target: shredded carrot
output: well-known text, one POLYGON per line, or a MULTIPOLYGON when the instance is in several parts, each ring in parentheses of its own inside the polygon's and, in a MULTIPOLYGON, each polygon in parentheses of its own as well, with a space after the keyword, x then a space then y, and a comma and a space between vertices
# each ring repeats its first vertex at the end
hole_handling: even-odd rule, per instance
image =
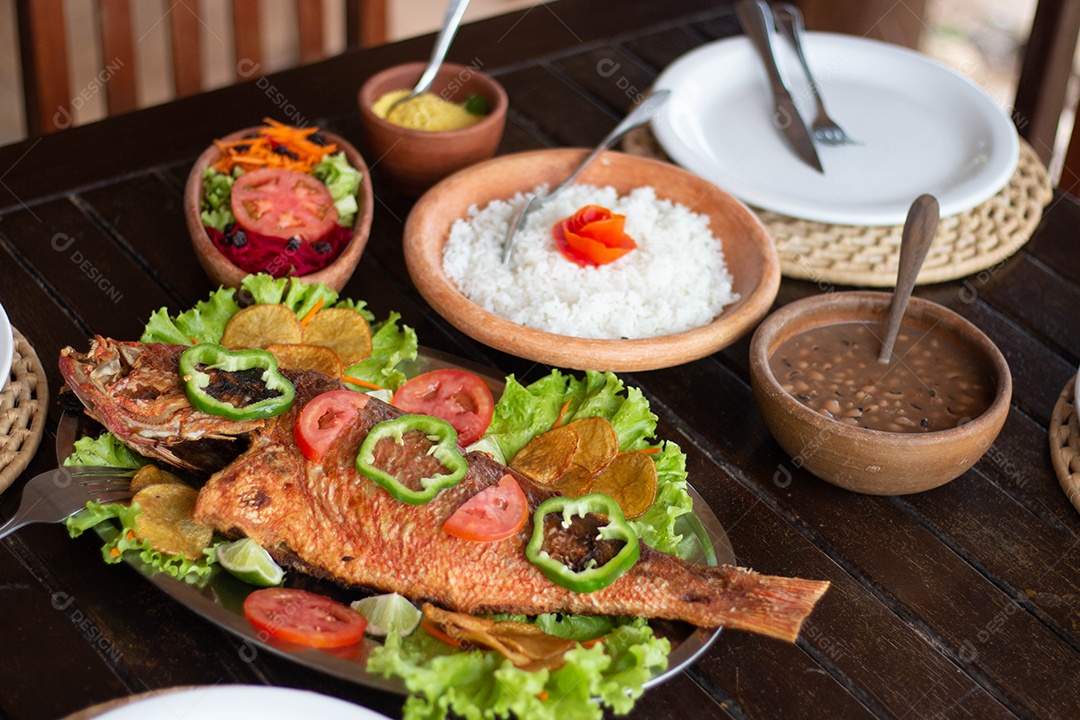
POLYGON ((200 342, 194 337, 190 337, 189 340, 190 340, 192 345, 196 345, 200 342))
POLYGON ((599 643, 603 643, 605 639, 605 636, 600 636, 595 638, 581 642, 582 647, 587 649, 592 647, 599 643))
POLYGON ((385 388, 361 379, 348 376, 342 377, 343 382, 356 385, 374 390, 381 390, 385 388))
POLYGON ((543 701, 547 701, 551 695, 546 691, 540 691, 536 696, 539 700, 543 701))
POLYGON ((336 144, 330 143, 323 145, 311 141, 310 137, 318 132, 318 128, 296 128, 264 117, 267 126, 259 129, 256 137, 244 138, 228 141, 215 140, 214 144, 222 157, 213 164, 214 170, 230 175, 236 166, 245 171, 262 167, 267 167, 309 173, 325 156, 338 151, 336 144))
POLYGON ((118 557, 122 554, 121 553, 119 549, 114 547, 110 551, 110 557, 118 557))
POLYGON ((129 540, 135 540, 135 535, 133 531, 132 530, 128 530, 126 534, 126 538, 129 540))
POLYGON ((559 413, 558 417, 553 426, 554 427, 559 427, 562 423, 565 418, 570 405, 571 400, 567 400, 563 405, 559 413))
POLYGON ((306 327, 314 316, 317 314, 324 304, 324 298, 320 297, 312 309, 307 312, 301 320, 302 327, 306 327))
POLYGON ((646 448, 641 450, 642 453, 648 455, 659 453, 662 449, 659 447, 652 447, 646 448))

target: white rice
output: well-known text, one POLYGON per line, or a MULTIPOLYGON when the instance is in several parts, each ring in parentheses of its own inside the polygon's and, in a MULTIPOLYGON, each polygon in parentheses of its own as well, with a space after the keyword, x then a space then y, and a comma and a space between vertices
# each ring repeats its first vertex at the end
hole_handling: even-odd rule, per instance
MULTIPOLYGON (((525 227, 519 231, 509 267, 502 264, 502 244, 513 216, 527 198, 520 193, 508 201, 495 200, 483 208, 470 207, 466 218, 455 221, 444 248, 443 269, 465 296, 492 313, 520 324, 557 334, 585 338, 608 339, 653 337, 704 326, 717 317, 725 306, 737 300, 725 265, 720 241, 709 232, 708 218, 672 201, 657 199, 654 187, 641 187, 620 198, 614 188, 574 184, 528 217, 525 227), (551 227, 587 204, 598 204, 626 217, 625 232, 637 242, 637 249, 608 265, 582 268, 564 257, 555 246, 551 227)), ((546 193, 545 185, 532 192, 546 193)))

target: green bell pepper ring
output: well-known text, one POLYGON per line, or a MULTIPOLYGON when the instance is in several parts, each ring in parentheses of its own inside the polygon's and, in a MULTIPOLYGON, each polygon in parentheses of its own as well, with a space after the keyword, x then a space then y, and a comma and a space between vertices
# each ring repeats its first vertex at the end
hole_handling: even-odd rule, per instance
POLYGON ((457 433, 451 424, 441 419, 423 415, 405 415, 375 425, 362 443, 356 459, 357 470, 384 488, 396 499, 402 502, 415 505, 423 504, 433 499, 441 490, 458 484, 466 474, 469 465, 457 448, 457 433))
POLYGON ((197 344, 184 351, 179 360, 180 375, 189 401, 199 411, 239 421, 273 417, 287 411, 295 398, 295 389, 291 382, 279 372, 277 361, 271 353, 260 349, 232 351, 215 344, 197 344), (222 373, 235 374, 231 378, 222 373))
POLYGON ((640 544, 634 529, 625 519, 618 502, 606 494, 593 493, 574 499, 563 497, 554 497, 543 502, 536 510, 533 521, 533 533, 526 547, 526 556, 552 582, 578 593, 590 593, 608 586, 635 564, 640 555, 640 544), (606 516, 607 523, 599 527, 597 540, 622 540, 625 544, 615 555, 602 564, 597 564, 596 558, 591 558, 579 569, 549 554, 543 547, 545 536, 545 517, 550 514, 562 514, 562 528, 568 528, 573 517, 594 514, 606 516))

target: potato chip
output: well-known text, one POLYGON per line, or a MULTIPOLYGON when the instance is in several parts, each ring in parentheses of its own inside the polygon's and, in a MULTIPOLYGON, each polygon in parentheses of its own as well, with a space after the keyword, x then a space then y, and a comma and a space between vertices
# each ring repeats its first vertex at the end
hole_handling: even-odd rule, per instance
POLYGON ((618 451, 618 437, 610 421, 605 418, 597 416, 575 420, 567 425, 576 430, 580 438, 578 449, 573 462, 585 468, 594 474, 604 469, 614 458, 618 451))
POLYGON ((132 494, 136 494, 142 490, 153 485, 162 484, 184 484, 184 482, 177 476, 152 464, 147 464, 140 468, 132 478, 130 486, 132 494))
POLYGON ((552 488, 557 492, 565 497, 576 498, 589 493, 593 484, 593 473, 581 465, 573 463, 567 471, 552 483, 552 488))
POLYGON ((618 454, 604 471, 594 476, 591 491, 609 495, 617 501, 627 518, 633 518, 641 515, 651 507, 655 499, 657 488, 657 473, 654 461, 644 453, 637 451, 618 454))
POLYGON ((520 472, 536 482, 543 484, 550 484, 569 470, 579 445, 579 437, 576 430, 568 426, 561 426, 545 432, 535 437, 515 455, 510 464, 511 468, 520 472))
POLYGON ((346 367, 367 359, 372 353, 372 342, 370 328, 366 320, 359 312, 346 308, 326 308, 318 311, 304 328, 303 343, 329 347, 337 353, 346 367))
POLYGON ((136 537, 151 544, 155 550, 164 553, 182 555, 192 561, 203 557, 202 551, 209 546, 213 536, 213 528, 194 522, 193 513, 198 496, 198 491, 185 484, 158 484, 144 488, 132 498, 132 503, 139 505, 142 511, 136 518, 135 530, 136 537))
POLYGON ((271 344, 303 343, 303 329, 297 316, 283 304, 259 304, 250 306, 236 313, 227 324, 220 344, 229 349, 252 348, 265 348, 271 344))
POLYGON ((278 362, 279 368, 295 370, 313 370, 337 379, 342 377, 344 370, 344 365, 336 352, 325 346, 305 344, 274 344, 265 348, 274 355, 278 362))

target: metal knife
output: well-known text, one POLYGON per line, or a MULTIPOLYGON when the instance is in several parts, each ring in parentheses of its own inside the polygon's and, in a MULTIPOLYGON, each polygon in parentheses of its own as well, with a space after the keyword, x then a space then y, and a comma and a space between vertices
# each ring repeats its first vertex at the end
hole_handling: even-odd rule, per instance
POLYGON ((819 172, 824 173, 810 133, 798 111, 778 67, 772 43, 774 20, 769 6, 760 0, 742 0, 736 4, 737 13, 744 31, 763 60, 774 98, 773 122, 787 144, 798 157, 819 172))

